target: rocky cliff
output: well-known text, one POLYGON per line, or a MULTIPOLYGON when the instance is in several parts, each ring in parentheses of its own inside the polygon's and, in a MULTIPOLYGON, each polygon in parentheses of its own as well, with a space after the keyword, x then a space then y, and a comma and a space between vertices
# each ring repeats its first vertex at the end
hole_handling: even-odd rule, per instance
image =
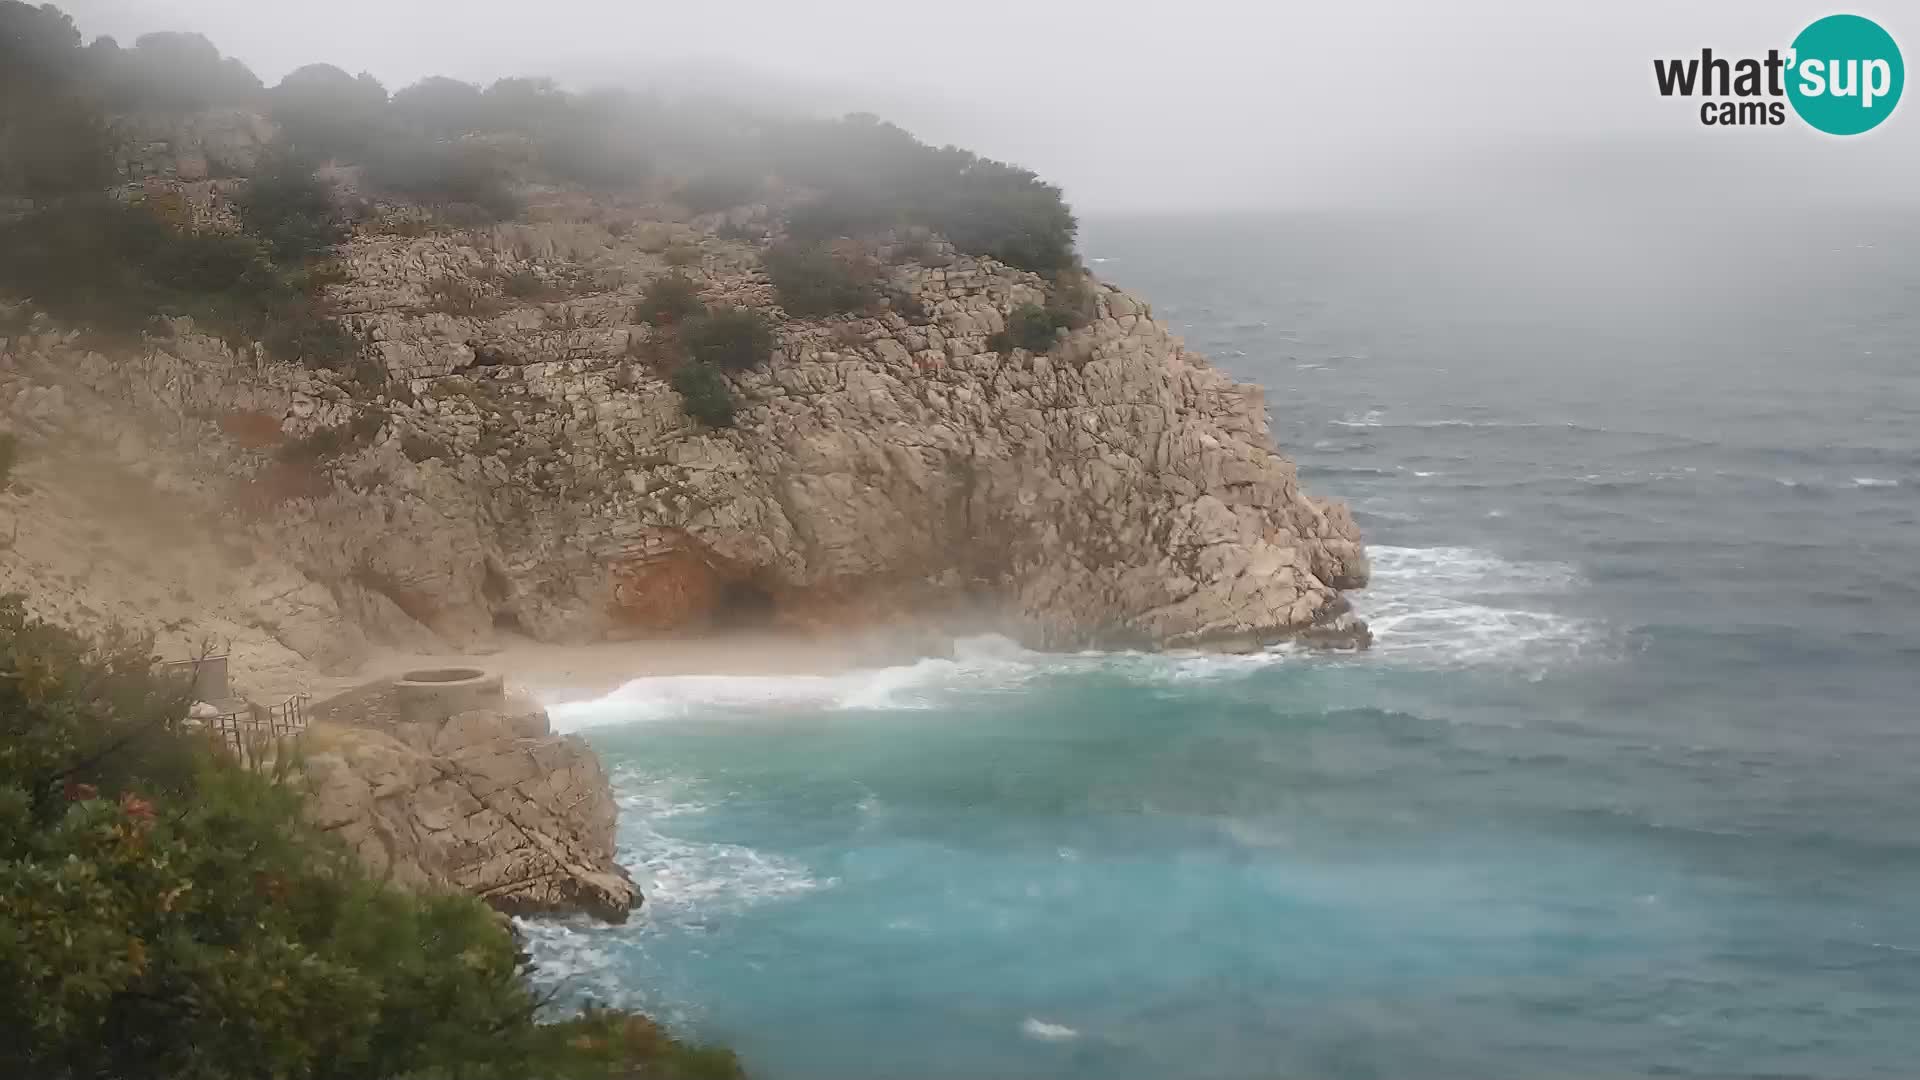
POLYGON ((1343 505, 1309 498, 1270 439, 1262 390, 1229 379, 1182 345, 1136 296, 1097 283, 1089 321, 1043 354, 991 345, 1015 305, 1044 299, 1043 279, 930 242, 874 249, 895 304, 868 315, 796 320, 783 314, 747 240, 768 217, 764 206, 680 222, 668 207, 615 205, 552 192, 520 223, 421 237, 361 235, 344 250, 347 279, 332 296, 364 343, 362 367, 348 374, 274 364, 178 324, 138 350, 94 351, 80 335, 31 330, 0 343, 0 398, 33 441, 119 441, 122 464, 165 475, 200 515, 273 566, 283 645, 320 663, 350 668, 367 641, 474 648, 502 626, 556 641, 695 630, 738 617, 834 627, 959 610, 1039 646, 1239 645, 1304 633, 1350 643, 1364 639, 1339 596, 1368 577, 1358 531, 1343 505), (655 329, 635 320, 633 305, 672 253, 709 301, 758 308, 776 319, 779 343, 770 365, 732 376, 741 411, 734 429, 708 430, 682 414, 679 397, 645 359, 655 329))

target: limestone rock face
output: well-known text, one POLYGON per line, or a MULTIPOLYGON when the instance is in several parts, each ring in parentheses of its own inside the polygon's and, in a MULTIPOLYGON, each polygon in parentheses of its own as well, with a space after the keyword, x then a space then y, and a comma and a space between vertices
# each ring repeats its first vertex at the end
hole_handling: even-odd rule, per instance
MULTIPOLYGON (((541 206, 528 222, 448 235, 358 238, 343 253, 349 279, 333 297, 388 382, 288 367, 229 350, 185 325, 138 356, 75 355, 66 341, 15 343, 19 369, 59 371, 73 393, 135 407, 260 493, 265 506, 246 526, 257 541, 326 589, 336 609, 373 642, 477 647, 503 625, 551 641, 700 629, 742 608, 799 625, 842 625, 962 607, 1039 647, 1206 645, 1268 641, 1351 620, 1340 591, 1365 586, 1369 564, 1346 506, 1308 496, 1271 440, 1263 391, 1233 380, 1187 349, 1137 296, 1094 282, 1084 324, 1043 352, 995 347, 1010 311, 1047 298, 1042 278, 941 246, 881 269, 891 305, 860 316, 786 318, 750 246, 674 221, 608 222, 604 206, 541 206), (778 346, 769 365, 733 375, 737 426, 709 431, 688 418, 652 356, 659 329, 635 321, 634 302, 667 267, 666 249, 693 250, 704 301, 760 309, 776 323, 778 346), (277 446, 325 430, 355 432, 334 457, 297 468, 276 460, 277 446)), ((47 398, 18 392, 16 410, 46 410, 47 398)))
POLYGON ((311 786, 306 813, 318 826, 336 832, 373 872, 407 888, 466 890, 509 914, 582 912, 622 923, 641 900, 638 889, 613 859, 616 808, 598 761, 581 739, 552 734, 544 711, 527 702, 504 699, 497 708, 470 709, 439 717, 397 710, 389 688, 326 709, 332 720, 314 728, 305 765, 311 786))

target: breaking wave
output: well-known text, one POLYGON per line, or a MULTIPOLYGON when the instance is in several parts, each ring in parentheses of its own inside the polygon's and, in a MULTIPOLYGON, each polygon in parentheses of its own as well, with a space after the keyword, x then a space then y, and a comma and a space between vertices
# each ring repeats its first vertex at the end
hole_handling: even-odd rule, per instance
POLYGON ((1353 595, 1355 607, 1375 632, 1375 651, 1384 657, 1446 666, 1503 665, 1569 658, 1602 640, 1601 628, 1593 621, 1552 611, 1546 601, 1569 592, 1583 583, 1575 568, 1560 562, 1512 562, 1477 549, 1460 547, 1412 548, 1370 545, 1373 577, 1368 589, 1353 595))
MULTIPOLYGON (((927 709, 961 694, 1009 690, 1045 678, 1104 675, 1151 684, 1240 677, 1278 663, 1314 662, 1316 655, 1288 643, 1241 656, 1200 651, 1041 653, 996 634, 955 639, 950 657, 928 658, 909 664, 820 675, 691 675, 646 677, 630 681, 602 698, 548 704, 555 728, 563 732, 715 713, 761 714, 794 711, 927 709)), ((1375 656, 1381 660, 1446 666, 1501 665, 1569 657, 1600 639, 1600 628, 1592 621, 1556 612, 1541 601, 1569 592, 1581 583, 1577 571, 1563 563, 1509 561, 1476 549, 1457 547, 1415 548, 1376 546, 1369 549, 1375 571, 1371 587, 1352 595, 1356 608, 1376 634, 1375 656)), ((1343 655, 1334 662, 1367 662, 1343 655)))

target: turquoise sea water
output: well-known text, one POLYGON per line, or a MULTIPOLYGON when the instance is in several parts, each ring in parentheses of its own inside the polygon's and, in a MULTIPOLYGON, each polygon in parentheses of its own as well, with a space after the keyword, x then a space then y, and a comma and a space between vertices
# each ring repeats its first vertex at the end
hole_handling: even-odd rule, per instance
POLYGON ((1003 1077, 1387 1078, 1910 1077, 1920 1071, 1920 259, 1920 225, 1883 219, 1704 226, 1682 220, 1415 222, 1328 219, 1092 221, 1082 246, 1104 276, 1136 289, 1221 367, 1268 386, 1276 436, 1314 492, 1350 499, 1372 546, 1377 582, 1355 600, 1379 635, 1365 656, 1037 655, 992 638, 962 640, 953 659, 825 678, 639 680, 607 699, 556 706, 557 724, 586 732, 611 767, 623 810, 622 855, 650 885, 646 913, 624 928, 529 922, 534 952, 568 996, 631 1004, 738 1049, 760 1078, 1003 1077))

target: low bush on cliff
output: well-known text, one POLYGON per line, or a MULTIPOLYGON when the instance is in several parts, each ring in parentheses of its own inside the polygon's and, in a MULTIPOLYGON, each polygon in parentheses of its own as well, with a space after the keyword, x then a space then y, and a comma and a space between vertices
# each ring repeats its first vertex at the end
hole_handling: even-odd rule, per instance
POLYGON ((351 369, 359 355, 360 343, 353 333, 314 302, 303 298, 284 304, 272 311, 259 332, 259 340, 269 355, 284 362, 303 364, 316 369, 343 371, 351 369))
POLYGON ((243 235, 190 228, 165 220, 154 206, 124 203, 102 196, 61 200, 0 227, 0 291, 24 297, 59 320, 111 332, 135 334, 155 315, 194 315, 222 329, 246 331, 289 293, 260 242, 243 235))
POLYGON ((680 1045, 642 1018, 605 1011, 543 1025, 514 942, 478 901, 465 896, 405 894, 376 883, 329 838, 303 821, 290 755, 264 774, 239 767, 185 724, 185 682, 156 675, 143 643, 119 640, 96 645, 26 615, 17 597, 0 598, 0 986, 0 1075, 55 1080, 106 1077, 193 1077, 197 1080, 391 1080, 402 1077, 459 1077, 471 1080, 625 1076, 728 1079, 741 1074, 732 1054, 680 1045))
POLYGON ((777 292, 781 305, 789 315, 804 317, 858 311, 875 302, 878 295, 872 283, 872 274, 821 246, 787 243, 773 247, 764 256, 765 269, 777 292))
POLYGON ((770 360, 774 339, 772 329, 765 317, 749 309, 733 307, 718 307, 687 321, 682 332, 682 339, 688 355, 695 361, 710 363, 724 370, 741 371, 760 366, 770 360))
POLYGON ((735 407, 730 387, 721 371, 709 363, 695 361, 683 364, 674 371, 670 381, 674 390, 683 397, 682 409, 685 414, 711 427, 721 428, 733 426, 735 407))
POLYGON ((310 165, 282 160, 255 176, 237 202, 246 230, 266 243, 276 261, 292 264, 303 263, 326 256, 350 235, 350 229, 333 198, 331 187, 318 179, 310 165))
POLYGON ((683 274, 671 273, 657 278, 647 286, 635 308, 634 316, 637 321, 657 326, 665 326, 679 323, 703 310, 700 299, 701 285, 683 274))
POLYGON ((758 194, 759 182, 744 175, 726 172, 710 172, 686 181, 678 196, 680 202, 696 215, 730 209, 747 203, 758 194))
POLYGON ((1077 223, 1055 186, 1044 183, 1033 172, 952 147, 933 148, 904 130, 867 113, 827 123, 803 124, 777 129, 772 137, 782 172, 823 192, 819 200, 791 214, 790 232, 802 240, 849 236, 912 225, 928 227, 945 236, 960 252, 989 256, 1017 267, 1044 272, 1072 266, 1077 223))
POLYGON ((1018 306, 1008 315, 1005 329, 990 336, 987 344, 993 351, 1006 352, 1019 347, 1036 353, 1050 350, 1056 339, 1057 327, 1054 317, 1042 306, 1030 303, 1018 306))
POLYGON ((427 142, 398 136, 379 139, 365 155, 365 172, 369 183, 383 192, 434 208, 444 217, 451 217, 456 225, 479 224, 516 217, 521 206, 502 165, 485 146, 464 142, 427 142))

